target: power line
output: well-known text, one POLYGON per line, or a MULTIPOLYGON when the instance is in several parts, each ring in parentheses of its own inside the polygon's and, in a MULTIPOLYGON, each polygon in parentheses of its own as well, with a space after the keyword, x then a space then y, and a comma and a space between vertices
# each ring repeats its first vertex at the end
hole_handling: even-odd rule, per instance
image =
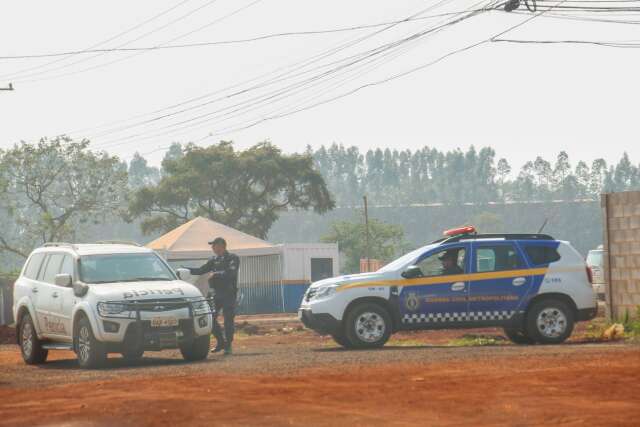
MULTIPOLYGON (((478 9, 463 17, 446 23, 441 26, 416 33, 411 36, 405 38, 379 47, 363 53, 347 58, 350 62, 340 64, 332 69, 311 77, 300 82, 294 83, 282 89, 278 89, 273 92, 258 96, 242 102, 183 121, 166 126, 160 130, 169 128, 184 124, 246 104, 250 107, 257 103, 270 101, 279 96, 286 95, 287 91, 294 90, 322 78, 360 62, 367 58, 377 55, 402 44, 461 21, 480 12, 489 10, 491 9, 478 9)), ((103 143, 108 146, 116 142, 124 141, 141 136, 141 134, 136 134, 103 143)), ((201 124, 211 120, 196 121, 195 125, 201 124)), ((190 125, 172 131, 172 132, 191 127, 190 125)), ((163 118, 174 115, 173 113, 164 116, 163 118)), ((240 110, 231 110, 231 113, 235 113, 240 110)))
MULTIPOLYGON (((83 50, 90 50, 104 45, 125 35, 130 33, 155 20, 167 14, 191 0, 184 0, 179 3, 163 11, 128 29, 88 47, 83 50)), ((63 61, 68 58, 58 58, 58 59, 34 66, 22 69, 9 74, 0 75, 0 78, 5 78, 8 76, 18 75, 22 73, 46 67, 53 64, 63 61)), ((83 52, 81 50, 77 53, 83 52)))
MULTIPOLYGON (((490 42, 495 38, 498 38, 526 24, 532 20, 544 14, 547 10, 533 15, 525 20, 491 37, 455 50, 439 57, 427 63, 398 74, 373 82, 363 85, 344 93, 304 107, 278 115, 262 118, 254 122, 243 125, 231 130, 225 132, 235 132, 253 127, 264 122, 292 115, 346 97, 366 88, 377 86, 406 76, 434 65, 452 56, 472 49, 490 42)), ((217 136, 220 134, 211 134, 199 140, 200 141, 213 136, 217 136)), ((159 149, 153 151, 161 151, 159 149)), ((562 5, 562 2, 557 3, 562 5)))
MULTIPOLYGON (((74 62, 50 69, 28 74, 24 76, 19 76, 18 80, 22 82, 34 82, 53 79, 68 76, 75 75, 98 68, 105 66, 131 58, 146 52, 137 52, 129 56, 112 61, 95 65, 79 70, 72 71, 48 77, 32 78, 38 76, 71 67, 80 63, 86 62, 95 58, 103 56, 107 52, 100 52, 87 58, 81 58, 74 62)), ((133 43, 165 29, 189 17, 207 7, 217 2, 219 0, 211 0, 206 3, 197 7, 159 27, 153 29, 133 39, 116 46, 119 48, 133 43)), ((193 33, 193 31, 172 39, 166 43, 170 43, 193 33)), ((256 3, 263 0, 257 0, 253 2, 256 3)))
MULTIPOLYGON (((492 10, 491 6, 485 8, 471 11, 467 14, 455 20, 446 23, 440 26, 423 31, 406 38, 375 49, 374 52, 369 52, 365 58, 372 56, 385 51, 389 49, 389 45, 395 47, 424 35, 441 29, 454 24, 482 12, 492 10)), ((129 135, 128 137, 120 138, 100 145, 113 147, 117 145, 121 145, 134 138, 138 141, 164 135, 173 133, 187 129, 193 130, 193 126, 198 126, 206 123, 218 118, 227 116, 227 113, 207 119, 166 132, 157 133, 141 138, 137 138, 144 134, 129 135)), ((257 98, 253 98, 236 105, 237 106, 255 100, 255 103, 249 103, 249 109, 257 103, 266 102, 266 106, 272 104, 273 98, 289 96, 285 91, 291 88, 285 88, 257 98)), ((230 106, 217 110, 213 111, 204 115, 181 122, 169 125, 160 129, 166 129, 189 122, 202 117, 225 111, 235 106, 230 106)), ((348 64, 343 64, 319 76, 315 76, 306 81, 300 82, 294 85, 298 85, 314 81, 323 76, 353 64, 362 60, 360 59, 348 64)), ((230 111, 230 113, 237 113, 239 109, 230 111)), ((286 106, 283 108, 290 108, 286 106)))
POLYGON ((605 47, 624 48, 640 48, 640 41, 636 40, 632 41, 599 41, 577 40, 535 40, 513 39, 505 39, 499 38, 491 41, 498 43, 500 42, 522 44, 540 44, 544 45, 553 44, 574 44, 593 45, 605 47))
MULTIPOLYGON (((103 128, 147 116, 173 110, 220 94, 230 90, 238 88, 245 84, 261 80, 273 75, 273 77, 251 86, 227 95, 220 96, 211 100, 204 102, 147 120, 124 126, 117 127, 99 133, 103 135, 118 132, 189 111, 201 108, 211 104, 271 85, 275 84, 290 78, 306 74, 314 70, 334 64, 330 63, 301 72, 298 71, 380 34, 398 25, 403 22, 421 15, 453 0, 439 0, 437 3, 396 22, 391 23, 383 28, 341 43, 335 46, 303 60, 284 66, 250 79, 195 97, 186 100, 154 111, 137 115, 129 119, 115 121, 96 127, 103 128)), ((444 16, 444 14, 426 16, 425 18, 430 18, 444 16)), ((69 133, 87 132, 86 128, 69 133)))
POLYGON ((368 24, 336 28, 319 30, 282 32, 251 37, 249 38, 203 42, 198 42, 175 45, 160 45, 152 46, 94 49, 75 50, 40 54, 28 54, 20 55, 0 56, 0 60, 31 59, 75 55, 94 53, 108 53, 159 50, 189 48, 194 47, 205 47, 221 45, 240 44, 266 40, 275 38, 326 34, 355 31, 364 29, 375 28, 392 24, 400 24, 440 17, 456 15, 464 12, 450 12, 422 17, 417 17, 394 21, 389 21, 372 24, 368 24))

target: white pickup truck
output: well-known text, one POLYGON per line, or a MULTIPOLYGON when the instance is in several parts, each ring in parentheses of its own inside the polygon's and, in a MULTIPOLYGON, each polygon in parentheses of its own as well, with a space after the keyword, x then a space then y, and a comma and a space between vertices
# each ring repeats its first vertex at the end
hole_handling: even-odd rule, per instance
POLYGON ((196 287, 180 279, 188 274, 188 270, 174 272, 165 261, 152 250, 130 244, 84 244, 48 243, 32 252, 14 286, 14 314, 17 324, 17 336, 24 361, 29 364, 45 363, 49 349, 69 349, 75 351, 81 368, 94 368, 102 365, 108 353, 116 352, 131 360, 139 359, 145 351, 178 347, 186 360, 198 360, 206 358, 209 350, 212 319, 212 307, 196 287))

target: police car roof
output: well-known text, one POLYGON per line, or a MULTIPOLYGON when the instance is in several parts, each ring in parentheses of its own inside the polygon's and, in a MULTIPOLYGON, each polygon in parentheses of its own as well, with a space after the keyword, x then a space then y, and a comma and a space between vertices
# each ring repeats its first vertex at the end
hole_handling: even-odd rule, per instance
POLYGON ((446 243, 455 242, 463 240, 467 241, 470 240, 480 240, 482 239, 491 240, 555 240, 552 236, 545 234, 533 233, 529 234, 525 233, 497 233, 471 234, 466 233, 449 237, 445 237, 437 240, 431 243, 446 243))

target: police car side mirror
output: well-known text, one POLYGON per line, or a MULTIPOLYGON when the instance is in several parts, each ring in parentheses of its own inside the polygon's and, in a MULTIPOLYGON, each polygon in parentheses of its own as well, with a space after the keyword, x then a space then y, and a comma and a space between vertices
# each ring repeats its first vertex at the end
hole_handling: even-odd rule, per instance
POLYGON ((423 277, 423 274, 421 270, 418 266, 414 265, 413 265, 411 266, 410 266, 401 274, 404 278, 408 279, 420 277, 423 277))
POLYGON ((189 270, 185 268, 178 268, 177 270, 176 268, 176 273, 179 279, 184 280, 188 279, 191 275, 189 270))
POLYGON ((72 276, 68 274, 57 274, 54 279, 54 281, 55 285, 63 287, 68 287, 72 286, 72 276))

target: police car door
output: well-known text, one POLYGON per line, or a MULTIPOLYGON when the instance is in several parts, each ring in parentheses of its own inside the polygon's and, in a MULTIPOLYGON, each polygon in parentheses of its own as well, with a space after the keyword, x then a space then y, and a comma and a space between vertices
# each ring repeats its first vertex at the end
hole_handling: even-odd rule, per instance
POLYGON ((489 324, 500 324, 511 318, 526 297, 532 282, 531 277, 518 247, 513 242, 501 241, 477 241, 472 244, 473 250, 473 261, 469 295, 469 321, 476 323, 489 324))
POLYGON ((403 324, 412 325, 422 325, 426 328, 436 325, 448 325, 463 322, 467 316, 468 306, 467 297, 469 289, 466 272, 470 269, 470 243, 458 243, 426 252, 414 263, 422 271, 422 277, 406 279, 399 296, 401 317, 403 324), (455 254, 455 260, 457 265, 456 272, 445 271, 441 257, 452 252, 455 254))

